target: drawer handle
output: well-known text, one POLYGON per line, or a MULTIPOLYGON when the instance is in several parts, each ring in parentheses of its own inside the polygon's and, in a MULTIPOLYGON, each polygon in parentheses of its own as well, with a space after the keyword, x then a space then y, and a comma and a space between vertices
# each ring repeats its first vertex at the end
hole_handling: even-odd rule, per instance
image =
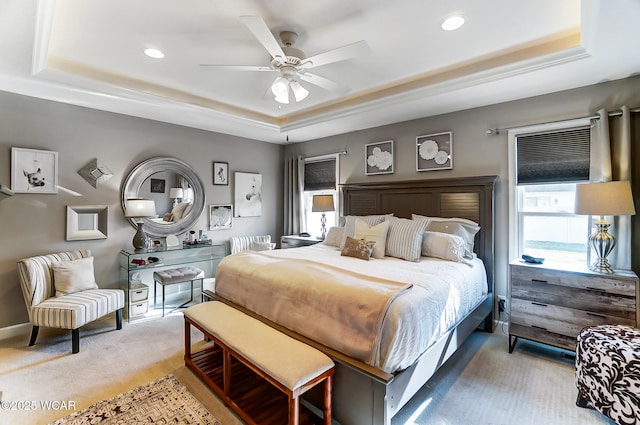
POLYGON ((548 305, 543 303, 533 302, 531 302, 531 304, 539 306, 547 307, 548 305))
POLYGON ((602 289, 595 288, 587 286, 586 289, 590 291, 601 293, 605 293, 608 292, 602 289))
POLYGON ((539 329, 546 331, 547 329, 543 327, 534 325, 531 325, 531 327, 539 329))
POLYGON ((548 283, 548 281, 539 279, 532 279, 531 278, 532 282, 541 283, 548 283))
POLYGON ((139 290, 134 292, 136 294, 142 294, 143 292, 143 290, 139 290))
POLYGON ((599 318, 606 319, 606 316, 594 313, 589 312, 585 313, 590 316, 598 317, 599 318))
POLYGON ((139 304, 135 305, 135 307, 140 307, 144 305, 142 304, 139 304))

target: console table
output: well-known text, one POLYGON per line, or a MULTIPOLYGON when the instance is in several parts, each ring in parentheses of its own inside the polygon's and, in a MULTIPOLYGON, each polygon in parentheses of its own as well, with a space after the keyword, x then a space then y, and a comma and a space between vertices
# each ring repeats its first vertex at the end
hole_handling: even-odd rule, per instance
POLYGON ((121 250, 120 255, 121 285, 125 292, 125 312, 128 321, 136 320, 150 317, 149 290, 154 285, 153 272, 188 265, 193 265, 203 270, 206 277, 214 277, 219 262, 228 254, 226 243, 183 245, 178 247, 135 250, 121 250))

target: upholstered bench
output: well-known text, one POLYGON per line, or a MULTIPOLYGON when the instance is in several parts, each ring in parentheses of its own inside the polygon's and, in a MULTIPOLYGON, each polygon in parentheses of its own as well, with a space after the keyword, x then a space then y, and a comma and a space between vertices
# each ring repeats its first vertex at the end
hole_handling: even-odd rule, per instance
POLYGON ((162 287, 162 317, 165 317, 165 286, 181 283, 190 282, 190 299, 179 306, 174 307, 174 309, 183 307, 193 301, 193 280, 204 279, 204 272, 198 268, 189 266, 174 269, 170 269, 153 272, 154 286, 154 307, 156 304, 156 284, 160 284, 162 287))
POLYGON ((589 403, 597 410, 619 424, 640 424, 640 345, 640 329, 622 325, 601 325, 582 329, 577 338, 576 357, 576 384, 578 391, 578 395, 576 403, 579 407, 586 407, 589 403))
POLYGON ((260 423, 273 423, 295 425, 300 423, 300 409, 299 396, 318 384, 324 382, 323 408, 325 425, 331 425, 331 400, 334 363, 330 358, 318 350, 288 336, 252 317, 219 301, 213 301, 190 307, 184 311, 185 325, 185 364, 210 386, 243 420, 252 425, 259 423, 253 418, 257 414, 261 415, 260 423), (191 353, 190 325, 197 328, 213 341, 201 350, 191 353))

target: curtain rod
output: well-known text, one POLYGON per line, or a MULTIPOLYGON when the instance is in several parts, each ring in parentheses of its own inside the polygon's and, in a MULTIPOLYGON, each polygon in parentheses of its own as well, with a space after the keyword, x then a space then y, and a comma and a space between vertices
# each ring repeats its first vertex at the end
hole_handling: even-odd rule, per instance
MULTIPOLYGON (((551 121, 543 123, 529 124, 530 125, 537 125, 552 124, 561 122, 582 119, 598 119, 601 117, 598 115, 591 115, 591 116, 551 121)), ((498 135, 502 131, 509 130, 515 128, 523 127, 523 125, 509 127, 488 129, 484 132, 488 135, 498 135)), ((622 115, 622 110, 614 111, 607 113, 610 117, 622 115)), ((640 108, 636 108, 634 109, 630 109, 630 113, 636 113, 640 112, 640 108)))
POLYGON ((345 155, 348 153, 346 149, 344 150, 335 152, 331 152, 322 154, 314 155, 306 157, 304 158, 311 158, 322 157, 332 155, 345 155))

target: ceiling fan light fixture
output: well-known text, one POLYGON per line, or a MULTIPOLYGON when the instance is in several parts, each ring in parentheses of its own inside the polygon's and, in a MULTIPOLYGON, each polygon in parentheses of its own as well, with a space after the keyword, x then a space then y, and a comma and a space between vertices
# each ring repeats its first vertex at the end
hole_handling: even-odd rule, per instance
POLYGON ((441 28, 446 31, 452 31, 457 29, 464 25, 465 21, 464 17, 457 15, 456 16, 452 16, 448 18, 442 23, 441 28))
POLYGON ((302 86, 299 82, 294 80, 295 81, 291 81, 290 86, 292 91, 293 91, 296 102, 299 102, 303 100, 309 95, 309 91, 302 86))

